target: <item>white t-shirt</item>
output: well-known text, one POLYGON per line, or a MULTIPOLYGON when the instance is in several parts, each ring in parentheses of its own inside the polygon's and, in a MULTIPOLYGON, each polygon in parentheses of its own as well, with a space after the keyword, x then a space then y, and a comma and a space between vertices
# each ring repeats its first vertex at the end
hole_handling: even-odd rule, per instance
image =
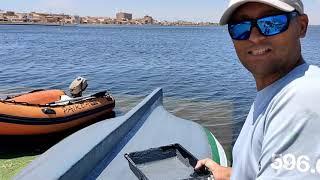
POLYGON ((288 180, 307 180, 320 179, 320 68, 305 63, 297 67, 284 77, 262 90, 258 92, 244 125, 233 149, 233 157, 232 180, 251 180, 255 179, 262 180, 271 180, 275 179, 288 180))

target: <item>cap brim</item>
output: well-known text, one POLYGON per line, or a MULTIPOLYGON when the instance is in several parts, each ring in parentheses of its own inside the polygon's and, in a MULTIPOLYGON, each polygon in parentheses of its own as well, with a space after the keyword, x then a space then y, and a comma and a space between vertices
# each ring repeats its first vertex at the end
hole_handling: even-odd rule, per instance
POLYGON ((270 6, 274 7, 278 9, 286 12, 290 12, 294 10, 294 7, 291 6, 285 3, 278 0, 248 0, 244 1, 240 1, 235 3, 229 7, 227 9, 223 14, 220 20, 220 25, 226 25, 229 21, 235 10, 238 8, 242 5, 249 2, 256 2, 266 4, 270 6))

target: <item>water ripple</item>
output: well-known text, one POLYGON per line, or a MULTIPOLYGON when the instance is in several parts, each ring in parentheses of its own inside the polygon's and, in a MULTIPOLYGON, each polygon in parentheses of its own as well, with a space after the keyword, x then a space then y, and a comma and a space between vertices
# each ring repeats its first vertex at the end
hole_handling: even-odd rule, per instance
MULTIPOLYGON (((117 97, 117 113, 123 113, 143 96, 151 92, 155 88, 160 87, 164 89, 168 109, 178 116, 200 122, 214 132, 224 145, 229 144, 237 137, 250 106, 255 96, 255 84, 252 77, 242 66, 239 62, 230 39, 224 27, 169 27, 147 26, 143 27, 127 26, 103 26, 55 27, 33 26, 0 26, 0 95, 23 92, 39 88, 60 88, 66 90, 73 79, 80 75, 85 76, 89 81, 89 87, 88 92, 94 92, 103 89, 110 89, 117 97)), ((304 57, 310 63, 320 65, 319 56, 316 52, 320 52, 320 28, 311 26, 306 38, 302 40, 304 57)))

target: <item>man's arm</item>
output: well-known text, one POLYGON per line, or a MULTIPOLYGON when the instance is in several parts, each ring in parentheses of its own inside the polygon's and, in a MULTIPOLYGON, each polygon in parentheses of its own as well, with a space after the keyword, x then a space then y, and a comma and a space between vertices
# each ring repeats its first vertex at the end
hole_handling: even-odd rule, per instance
POLYGON ((278 179, 300 179, 320 179, 320 146, 319 142, 320 134, 320 97, 319 93, 320 88, 314 88, 309 85, 295 90, 290 89, 274 101, 273 104, 269 110, 264 127, 264 136, 262 144, 261 156, 259 160, 259 171, 257 175, 257 180, 278 179))

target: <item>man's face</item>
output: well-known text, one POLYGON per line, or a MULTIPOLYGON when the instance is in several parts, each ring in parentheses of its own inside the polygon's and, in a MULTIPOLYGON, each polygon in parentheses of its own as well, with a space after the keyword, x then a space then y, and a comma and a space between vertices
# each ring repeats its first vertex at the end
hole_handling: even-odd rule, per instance
MULTIPOLYGON (((267 37, 259 33, 258 29, 254 27, 248 40, 233 40, 234 46, 241 63, 253 74, 255 78, 265 78, 269 76, 274 76, 274 74, 285 74, 291 70, 299 61, 301 54, 300 38, 305 36, 308 22, 306 16, 306 23, 300 16, 292 19, 290 22, 289 28, 284 32, 277 35, 267 37)), ((251 19, 256 19, 264 16, 278 14, 282 11, 267 5, 259 3, 246 3, 237 9, 233 15, 231 21, 239 21, 251 19)))

